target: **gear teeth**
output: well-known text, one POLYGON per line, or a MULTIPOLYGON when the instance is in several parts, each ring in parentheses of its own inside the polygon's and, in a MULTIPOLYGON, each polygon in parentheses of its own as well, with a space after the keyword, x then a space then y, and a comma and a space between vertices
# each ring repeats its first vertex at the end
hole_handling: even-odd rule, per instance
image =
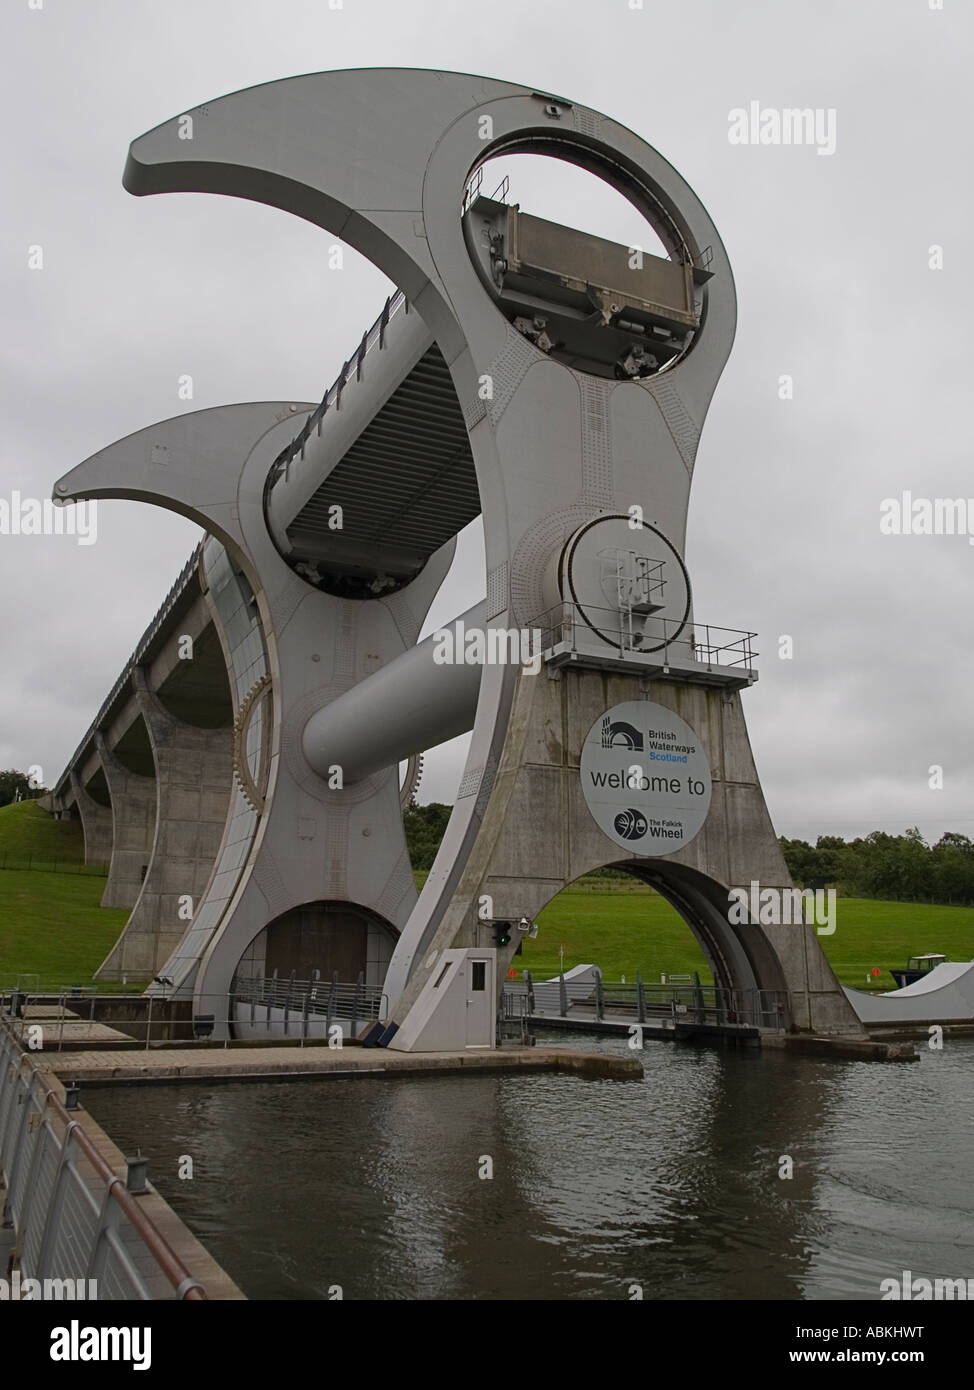
POLYGON ((403 814, 413 803, 422 778, 424 766, 424 754, 414 755, 409 758, 407 764, 406 775, 400 793, 400 804, 403 814))
POLYGON ((233 725, 233 748, 232 761, 234 778, 247 804, 258 815, 263 812, 265 803, 257 788, 251 775, 244 745, 246 734, 255 705, 262 695, 272 684, 270 675, 265 673, 251 687, 240 704, 233 725))

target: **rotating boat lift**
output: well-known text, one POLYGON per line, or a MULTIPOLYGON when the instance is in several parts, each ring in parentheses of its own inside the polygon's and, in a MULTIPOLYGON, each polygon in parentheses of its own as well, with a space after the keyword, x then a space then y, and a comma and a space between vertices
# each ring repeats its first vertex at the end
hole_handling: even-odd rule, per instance
POLYGON ((268 930, 308 904, 349 905, 370 922, 370 969, 384 990, 383 1020, 369 1041, 404 1049, 494 1044, 496 999, 516 944, 497 924, 532 919, 564 885, 600 866, 619 863, 659 889, 687 918, 721 985, 789 991, 795 1028, 854 1033, 861 1031, 810 927, 730 923, 727 892, 738 884, 791 887, 750 753, 739 693, 756 679, 751 636, 698 623, 683 555, 690 484, 702 424, 735 335, 736 300, 729 262, 709 216, 683 178, 649 145, 611 119, 558 96, 495 80, 446 72, 378 69, 308 74, 234 93, 167 121, 132 144, 123 181, 132 194, 203 191, 268 203, 320 226, 373 261, 399 288, 320 404, 268 401, 183 415, 130 436, 79 465, 55 485, 56 500, 129 497, 173 509, 207 529, 201 575, 218 616, 234 699, 237 788, 209 889, 155 989, 192 998, 199 1013, 263 967, 268 930), (660 258, 547 222, 481 193, 479 169, 496 154, 524 152, 556 156, 604 178, 640 211, 669 254, 660 258), (403 836, 397 770, 400 761, 472 728, 471 745, 455 808, 432 870, 417 899, 403 836), (487 599, 457 621, 450 660, 438 638, 416 643, 430 604, 450 566, 458 530, 483 513, 487 599), (468 633, 482 633, 487 659, 466 661, 468 633), (259 631, 238 621, 241 609, 257 610, 259 631))

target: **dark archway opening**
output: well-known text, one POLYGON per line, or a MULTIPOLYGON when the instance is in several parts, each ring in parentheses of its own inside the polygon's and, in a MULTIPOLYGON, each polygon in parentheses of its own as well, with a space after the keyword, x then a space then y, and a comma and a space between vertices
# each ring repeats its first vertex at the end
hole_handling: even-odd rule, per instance
POLYGON ((316 976, 325 982, 337 979, 344 983, 354 983, 361 977, 366 985, 379 987, 382 983, 398 934, 386 920, 365 907, 343 901, 318 901, 292 908, 274 920, 256 936, 238 963, 233 988, 244 981, 272 977, 308 982, 316 976))
POLYGON ((538 917, 538 940, 524 939, 512 965, 516 978, 529 969, 532 982, 551 982, 563 973, 571 986, 573 970, 581 999, 592 982, 584 967, 598 967, 606 984, 606 994, 627 998, 638 981, 651 994, 673 989, 673 1000, 688 1001, 698 1021, 779 1027, 778 1006, 786 1007, 787 985, 780 965, 761 929, 730 919, 728 888, 697 870, 672 862, 645 859, 609 864, 578 879, 552 898, 538 917))

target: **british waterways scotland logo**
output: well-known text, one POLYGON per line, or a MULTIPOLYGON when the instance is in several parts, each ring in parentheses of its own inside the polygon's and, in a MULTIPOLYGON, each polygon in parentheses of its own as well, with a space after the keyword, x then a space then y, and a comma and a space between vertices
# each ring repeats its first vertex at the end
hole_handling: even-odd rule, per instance
POLYGON ((690 841, 699 831, 709 811, 711 792, 710 761, 694 731, 672 711, 650 701, 630 701, 607 710, 591 727, 582 749, 580 773, 585 803, 600 828, 613 842, 640 855, 655 856, 672 853, 690 841))

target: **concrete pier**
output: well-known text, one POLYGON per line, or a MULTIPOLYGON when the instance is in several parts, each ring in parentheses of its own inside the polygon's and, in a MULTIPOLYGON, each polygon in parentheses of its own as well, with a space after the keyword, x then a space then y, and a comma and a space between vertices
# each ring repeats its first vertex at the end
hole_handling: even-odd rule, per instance
POLYGON ((70 784, 82 825, 84 840, 84 865, 110 865, 113 847, 113 820, 111 808, 102 805, 93 798, 83 785, 73 766, 70 770, 70 784))
POLYGON ((154 785, 156 804, 154 831, 147 873, 126 928, 97 974, 100 979, 153 979, 179 943, 207 887, 220 846, 226 820, 232 777, 232 740, 229 728, 197 728, 172 716, 150 688, 142 667, 132 673, 136 699, 148 732, 156 770, 154 785))
POLYGON ((155 828, 155 779, 129 771, 110 750, 104 734, 97 732, 95 742, 108 785, 112 805, 113 839, 109 873, 101 906, 108 908, 132 908, 138 899, 151 857, 155 828))
POLYGON ((174 1047, 116 1051, 85 1051, 46 1055, 42 1064, 63 1079, 88 1085, 105 1084, 215 1080, 292 1080, 300 1078, 374 1077, 399 1075, 551 1071, 598 1079, 641 1080, 644 1070, 638 1058, 585 1053, 555 1048, 508 1048, 407 1054, 353 1045, 336 1048, 321 1045, 263 1047, 192 1044, 184 1048, 174 1047))

